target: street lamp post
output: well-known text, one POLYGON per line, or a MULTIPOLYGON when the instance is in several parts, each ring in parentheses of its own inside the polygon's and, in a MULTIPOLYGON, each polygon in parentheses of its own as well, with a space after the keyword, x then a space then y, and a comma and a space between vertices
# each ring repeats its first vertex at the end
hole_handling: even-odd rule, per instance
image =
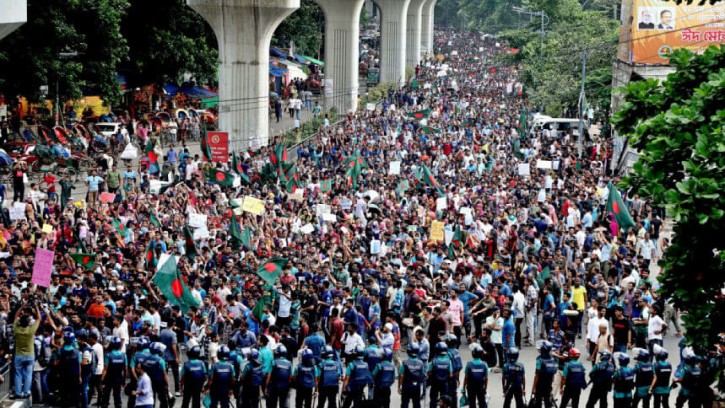
MULTIPOLYGON (((60 106, 59 83, 59 77, 56 73, 56 86, 55 93, 56 97, 55 114, 55 126, 59 126, 60 112, 60 106)), ((76 57, 78 53, 74 51, 67 52, 58 52, 58 59, 64 59, 76 57)))

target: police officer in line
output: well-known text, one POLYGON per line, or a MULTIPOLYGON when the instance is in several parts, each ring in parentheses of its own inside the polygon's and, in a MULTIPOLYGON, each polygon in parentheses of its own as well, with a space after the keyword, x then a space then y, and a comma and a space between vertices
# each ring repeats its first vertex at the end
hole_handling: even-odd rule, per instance
POLYGON ((350 408, 353 404, 357 408, 361 406, 363 398, 364 387, 373 385, 372 375, 367 363, 363 360, 364 354, 364 350, 359 347, 354 350, 355 359, 348 364, 343 381, 343 391, 346 395, 342 408, 350 408))
POLYGON ((586 406, 586 408, 594 408, 597 402, 599 402, 601 408, 607 408, 607 402, 608 394, 612 387, 613 376, 615 371, 614 365, 611 361, 612 356, 609 350, 603 350, 599 352, 600 361, 594 365, 589 374, 592 387, 586 406))
MULTIPOLYGON (((371 373, 372 373, 379 363, 383 361, 383 349, 377 345, 377 339, 374 334, 369 337, 369 345, 365 350, 365 360, 368 364, 368 367, 371 373)), ((368 399, 373 399, 373 387, 368 387, 368 399)))
POLYGON ((125 354, 120 351, 122 343, 120 337, 113 337, 109 343, 109 352, 104 355, 104 368, 101 377, 101 381, 104 387, 101 404, 102 408, 108 408, 112 392, 114 403, 114 408, 121 408, 122 404, 121 395, 121 389, 125 383, 127 371, 127 359, 125 354))
POLYGON ((560 389, 560 394, 562 395, 561 406, 566 407, 570 400, 572 403, 572 408, 578 408, 581 391, 587 386, 586 375, 586 370, 579 360, 580 354, 579 350, 572 347, 569 351, 569 360, 564 367, 560 389))
POLYGON ((227 345, 230 351, 228 361, 233 365, 235 374, 236 374, 234 387, 233 388, 233 394, 236 400, 241 400, 241 390, 242 382, 238 380, 240 375, 241 377, 243 365, 245 360, 241 353, 241 350, 236 347, 237 343, 233 338, 227 341, 227 345))
POLYGON ((435 408, 440 397, 444 395, 450 395, 448 389, 454 374, 453 365, 449 357, 447 344, 441 340, 435 346, 435 351, 436 355, 433 360, 429 363, 428 372, 428 380, 430 384, 430 408, 435 408))
POLYGON ((684 364, 681 365, 675 374, 674 382, 679 383, 681 387, 675 403, 676 408, 682 408, 685 402, 688 402, 688 407, 693 408, 699 407, 701 403, 700 395, 698 395, 698 384, 701 380, 702 373, 698 363, 698 356, 693 353, 692 348, 688 347, 683 350, 683 356, 684 364))
POLYGON ((614 393, 613 394, 614 408, 630 408, 632 397, 632 390, 634 386, 634 370, 628 366, 630 359, 626 353, 614 353, 619 366, 613 376, 614 393))
POLYGON ((79 329, 75 334, 81 356, 81 375, 82 381, 80 395, 81 408, 88 408, 88 392, 90 380, 94 373, 97 363, 97 358, 95 353, 88 343, 88 331, 84 329, 79 329))
POLYGON ((211 401, 210 408, 217 408, 218 405, 222 408, 229 408, 230 404, 230 400, 233 393, 236 374, 232 363, 228 361, 230 350, 226 345, 219 347, 217 354, 219 360, 212 365, 209 375, 209 379, 205 391, 209 393, 211 401))
POLYGON ((275 359, 273 363, 272 370, 267 376, 266 383, 267 408, 276 408, 278 404, 280 408, 286 408, 293 370, 292 363, 286 358, 287 354, 287 350, 285 346, 280 344, 274 351, 275 359))
POLYGON ((246 408, 259 408, 260 404, 261 390, 268 376, 264 372, 264 368, 260 359, 259 351, 256 349, 250 349, 248 356, 248 360, 242 369, 240 380, 242 384, 241 394, 241 407, 246 408))
POLYGON ((453 407, 457 408, 459 399, 458 400, 457 394, 460 378, 460 373, 463 369, 463 365, 458 348, 459 344, 458 338, 454 335, 449 333, 445 338, 445 342, 448 348, 448 355, 453 367, 453 376, 450 380, 448 386, 448 394, 451 398, 453 407))
POLYGON ((519 353, 519 349, 515 347, 511 347, 506 352, 506 356, 507 362, 504 364, 502 378, 502 387, 504 391, 504 408, 509 408, 513 398, 516 402, 516 408, 524 408, 524 403, 523 398, 525 395, 525 366, 520 362, 518 362, 519 353))
MULTIPOLYGON (((147 337, 138 337, 136 344, 136 350, 132 356, 129 364, 131 376, 130 377, 130 383, 127 389, 134 390, 137 388, 138 374, 135 369, 137 366, 141 366, 145 360, 151 356, 150 351, 148 350, 150 343, 147 337)), ((136 395, 130 394, 128 398, 127 408, 135 408, 136 395)))
POLYGON ((414 345, 410 345, 407 351, 408 359, 403 362, 399 368, 398 385, 398 393, 401 394, 401 408, 408 408, 409 402, 412 402, 413 408, 421 408, 421 393, 426 381, 426 370, 425 365, 418 357, 418 348, 414 345))
POLYGON ((324 360, 320 366, 321 371, 318 389, 319 391, 317 408, 324 408, 326 402, 329 408, 337 408, 337 395, 339 391, 339 384, 342 377, 342 367, 340 361, 336 359, 336 354, 331 346, 325 346, 323 353, 324 360))
POLYGON ((640 400, 643 402, 643 408, 650 408, 650 401, 651 397, 650 388, 652 386, 654 377, 653 366, 650 362, 650 354, 647 349, 637 348, 633 350, 637 362, 634 367, 635 377, 635 390, 631 407, 636 408, 640 400))
POLYGON ((310 408, 312 404, 312 398, 317 389, 319 376, 319 370, 315 364, 315 356, 312 350, 308 349, 303 349, 301 357, 301 363, 294 368, 293 375, 293 380, 296 385, 296 408, 310 408))
POLYGON ((656 358, 656 360, 653 366, 653 380, 648 391, 654 396, 654 408, 661 408, 659 407, 669 408, 669 399, 672 370, 672 366, 667 362, 668 352, 662 347, 656 344, 652 347, 656 358))
POLYGON ((376 408, 390 408, 390 403, 391 387, 395 381, 396 373, 396 368, 392 362, 393 356, 393 352, 390 348, 386 348, 382 350, 383 352, 383 361, 379 362, 373 370, 372 374, 374 383, 374 400, 376 408))
POLYGON ((71 331, 65 331, 63 346, 59 351, 57 364, 60 372, 60 388, 63 392, 65 397, 60 399, 61 407, 75 407, 80 405, 81 389, 82 382, 81 373, 81 355, 75 344, 76 340, 75 334, 71 331))
POLYGON ((183 396, 181 408, 188 408, 190 402, 193 408, 201 408, 201 394, 208 375, 206 365, 200 359, 201 350, 199 346, 192 346, 187 353, 188 361, 182 365, 180 376, 180 385, 183 396))
POLYGON ((168 393, 168 377, 166 373, 167 370, 165 362, 162 357, 165 350, 165 344, 158 342, 154 342, 149 345, 150 355, 145 358, 142 364, 144 370, 150 378, 154 394, 154 399, 160 403, 160 408, 169 408, 168 393))
POLYGON ((542 402, 546 408, 552 408, 552 396, 551 398, 553 380, 558 368, 558 363, 551 355, 552 343, 546 340, 539 342, 539 355, 536 360, 536 369, 532 389, 532 399, 534 399, 533 408, 541 408, 542 402))
MULTIPOLYGON (((472 354, 473 360, 466 364, 464 375, 464 388, 467 392, 470 408, 486 408, 485 400, 488 380, 489 369, 487 365, 482 359, 484 354, 483 349, 480 345, 474 343, 472 347, 472 354)), ((459 350, 452 349, 457 352, 459 350)))

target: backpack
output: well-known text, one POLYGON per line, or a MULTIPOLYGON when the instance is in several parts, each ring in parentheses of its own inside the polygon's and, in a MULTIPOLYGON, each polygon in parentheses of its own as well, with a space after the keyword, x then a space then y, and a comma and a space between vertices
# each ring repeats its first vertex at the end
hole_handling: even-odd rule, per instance
POLYGON ((35 342, 35 355, 36 359, 41 367, 45 368, 49 365, 52 354, 51 348, 47 345, 44 338, 37 339, 36 337, 35 342))

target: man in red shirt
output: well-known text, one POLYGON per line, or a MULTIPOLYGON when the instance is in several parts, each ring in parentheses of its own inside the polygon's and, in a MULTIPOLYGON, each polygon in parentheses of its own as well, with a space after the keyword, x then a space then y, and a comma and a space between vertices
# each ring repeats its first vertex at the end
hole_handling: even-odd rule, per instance
POLYGON ((56 187, 55 182, 56 184, 57 179, 52 173, 48 172, 41 183, 41 187, 45 187, 48 196, 48 200, 56 200, 56 187))

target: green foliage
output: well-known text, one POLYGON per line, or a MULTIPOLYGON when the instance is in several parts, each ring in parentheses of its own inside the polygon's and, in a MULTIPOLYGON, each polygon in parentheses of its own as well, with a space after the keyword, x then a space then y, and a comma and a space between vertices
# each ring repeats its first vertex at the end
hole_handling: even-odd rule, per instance
POLYGON ((324 125, 324 116, 326 113, 331 124, 335 122, 338 116, 336 108, 333 107, 322 113, 322 114, 307 121, 302 124, 299 129, 291 129, 285 132, 282 136, 283 143, 288 146, 291 146, 309 139, 313 137, 324 125))
MULTIPOLYGON (((460 4, 458 13, 464 20, 467 28, 476 29, 486 33, 496 33, 506 29, 516 28, 521 21, 518 14, 512 8, 522 5, 522 0, 459 0, 460 4)), ((525 21, 529 21, 527 16, 525 21)))
POLYGON ((146 85, 150 83, 161 84, 168 81, 180 82, 184 73, 190 73, 197 82, 215 84, 217 80, 218 52, 217 40, 212 29, 200 15, 186 5, 185 0, 131 0, 131 6, 122 24, 122 33, 130 45, 129 62, 122 67, 130 86, 146 85))
POLYGON ((324 30, 324 15, 320 7, 312 0, 302 0, 300 3, 300 8, 285 19, 276 30, 272 42, 273 45, 285 48, 289 47, 291 41, 293 40, 298 53, 309 56, 318 57, 322 46, 322 30, 324 30))
POLYGON ((378 103, 383 99, 387 97, 389 89, 397 88, 395 82, 388 82, 386 83, 382 83, 372 88, 368 89, 367 94, 360 98, 359 107, 361 110, 368 103, 378 103))
POLYGON ((34 101, 42 99, 39 88, 46 84, 49 88, 49 97, 55 97, 55 86, 57 81, 62 99, 82 97, 84 91, 102 95, 106 103, 117 103, 121 95, 116 79, 117 67, 127 56, 127 42, 120 34, 120 20, 129 5, 127 0, 28 0, 28 21, 0 43, 0 85, 8 95, 23 95, 34 101), (77 53, 75 57, 61 58, 60 53, 77 53))
POLYGON ((725 151, 725 74, 725 48, 712 46, 700 56, 686 50, 677 50, 669 61, 678 70, 661 83, 652 80, 633 82, 624 89, 624 104, 612 121, 619 133, 629 136, 631 145, 641 153, 633 175, 624 183, 645 199, 651 199, 656 206, 666 207, 675 224, 672 242, 660 263, 664 273, 660 276, 662 296, 673 299, 675 306, 688 311, 684 318, 688 341, 699 346, 710 346, 713 326, 710 314, 722 300, 716 300, 725 283, 725 151))
POLYGON ((435 7, 434 12, 435 25, 440 27, 459 28, 464 28, 464 17, 459 12, 460 4, 463 0, 438 0, 435 7))

